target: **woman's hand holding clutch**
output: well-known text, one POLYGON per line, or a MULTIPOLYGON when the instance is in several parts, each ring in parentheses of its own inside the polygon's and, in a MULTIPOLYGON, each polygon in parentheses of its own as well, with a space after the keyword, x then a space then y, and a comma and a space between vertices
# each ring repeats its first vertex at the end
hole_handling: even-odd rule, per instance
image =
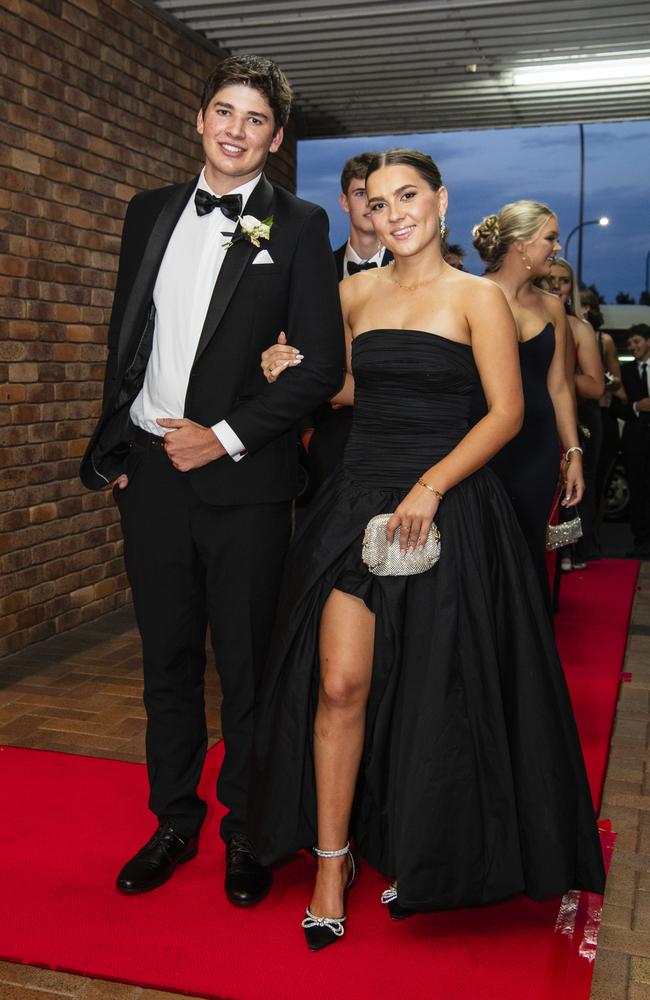
POLYGON ((564 497, 561 502, 563 507, 572 507, 579 503, 583 498, 585 487, 582 465, 582 454, 578 451, 574 451, 567 459, 566 454, 562 461, 561 473, 564 486, 564 497))
POLYGON ((261 367, 268 382, 272 384, 287 367, 293 367, 301 363, 303 356, 298 349, 287 344, 285 332, 281 332, 276 343, 262 353, 261 358, 261 367))
POLYGON ((398 506, 393 514, 386 527, 387 540, 392 543, 395 532, 399 527, 400 547, 402 551, 424 545, 426 541, 433 521, 443 496, 429 484, 420 479, 409 492, 398 506))

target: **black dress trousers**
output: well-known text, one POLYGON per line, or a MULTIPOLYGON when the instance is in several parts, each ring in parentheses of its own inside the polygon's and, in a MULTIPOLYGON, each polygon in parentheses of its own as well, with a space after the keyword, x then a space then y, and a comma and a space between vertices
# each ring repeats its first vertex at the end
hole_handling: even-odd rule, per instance
POLYGON ((217 785, 217 796, 228 811, 221 824, 222 839, 247 831, 247 802, 255 693, 267 654, 285 553, 290 535, 290 502, 221 506, 202 502, 193 489, 188 475, 175 470, 163 449, 135 446, 127 461, 128 487, 113 490, 119 507, 125 542, 125 560, 143 645, 144 697, 148 720, 146 737, 150 792, 149 807, 160 820, 169 820, 182 836, 197 833, 205 817, 206 803, 196 794, 207 747, 204 692, 206 630, 209 625, 223 696, 221 720, 226 754, 217 785))

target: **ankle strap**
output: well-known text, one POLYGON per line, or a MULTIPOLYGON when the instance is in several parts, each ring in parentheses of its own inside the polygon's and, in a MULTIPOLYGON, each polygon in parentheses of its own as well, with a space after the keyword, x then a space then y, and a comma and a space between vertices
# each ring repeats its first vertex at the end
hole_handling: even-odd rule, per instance
POLYGON ((341 857, 351 852, 349 840, 342 849, 334 851, 328 851, 322 850, 315 846, 313 849, 314 854, 323 858, 334 858, 341 857))

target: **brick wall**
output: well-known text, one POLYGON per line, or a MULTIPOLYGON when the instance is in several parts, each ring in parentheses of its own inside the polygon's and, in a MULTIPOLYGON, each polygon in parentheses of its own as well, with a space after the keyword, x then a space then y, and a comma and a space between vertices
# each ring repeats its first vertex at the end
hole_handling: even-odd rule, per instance
MULTIPOLYGON (((94 618, 126 602, 129 596, 121 556, 121 531, 111 495, 86 492, 77 478, 79 460, 99 411, 107 329, 123 215, 134 192, 186 179, 200 167, 200 146, 193 125, 202 81, 217 60, 216 50, 135 0, 0 0, 0 64, 4 119, 0 125, 0 461, 0 656, 94 618)), ((295 138, 289 133, 282 151, 272 161, 271 177, 292 189, 295 177, 295 138)))

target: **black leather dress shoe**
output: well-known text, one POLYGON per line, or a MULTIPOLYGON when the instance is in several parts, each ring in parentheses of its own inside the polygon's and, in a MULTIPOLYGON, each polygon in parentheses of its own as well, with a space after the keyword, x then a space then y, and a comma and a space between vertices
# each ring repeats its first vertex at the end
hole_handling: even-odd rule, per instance
POLYGON ((116 883, 117 889, 121 892, 128 894, 142 893, 157 888, 170 878, 178 864, 188 861, 196 856, 198 849, 198 835, 189 838, 180 836, 169 823, 161 823, 154 835, 134 857, 128 861, 119 874, 116 883))
POLYGON ((251 906, 261 901, 267 894, 271 886, 272 878, 270 869, 262 866, 255 857, 250 841, 244 835, 235 835, 226 843, 226 864, 225 887, 226 896, 232 904, 242 907, 251 906))

